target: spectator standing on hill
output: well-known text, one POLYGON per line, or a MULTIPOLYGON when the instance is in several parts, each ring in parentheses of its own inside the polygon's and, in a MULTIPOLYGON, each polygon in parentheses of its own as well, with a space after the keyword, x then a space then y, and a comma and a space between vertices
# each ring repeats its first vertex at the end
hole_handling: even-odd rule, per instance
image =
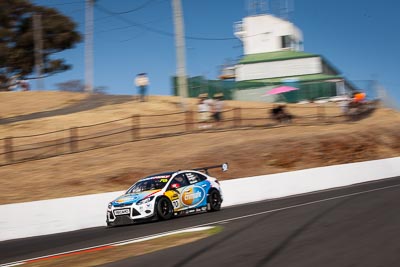
POLYGON ((364 101, 366 97, 366 94, 362 92, 356 92, 355 94, 354 92, 353 101, 359 103, 360 103, 364 101))
POLYGON ((349 110, 349 105, 351 101, 351 99, 350 98, 346 96, 342 96, 342 100, 340 100, 338 104, 341 110, 344 115, 348 114, 349 110))
POLYGON ((217 125, 218 125, 221 123, 222 117, 222 112, 224 108, 223 94, 222 93, 218 93, 214 95, 214 100, 212 108, 213 112, 212 116, 217 125))
POLYGON ((135 80, 135 84, 139 89, 139 98, 141 102, 142 102, 146 101, 147 89, 147 88, 149 84, 149 80, 146 73, 141 73, 137 75, 135 80))
POLYGON ((208 97, 208 93, 203 93, 205 94, 201 94, 203 95, 205 100, 204 101, 207 106, 208 104, 209 112, 211 112, 213 107, 214 103, 213 99, 209 98, 208 97))
POLYGON ((22 91, 29 91, 30 89, 30 85, 28 81, 26 80, 21 80, 20 82, 19 80, 19 84, 20 86, 22 91))
POLYGON ((209 106, 210 101, 208 101, 207 94, 200 94, 198 98, 199 98, 198 106, 199 122, 199 128, 206 128, 210 126, 206 123, 208 123, 210 118, 210 104, 209 106))

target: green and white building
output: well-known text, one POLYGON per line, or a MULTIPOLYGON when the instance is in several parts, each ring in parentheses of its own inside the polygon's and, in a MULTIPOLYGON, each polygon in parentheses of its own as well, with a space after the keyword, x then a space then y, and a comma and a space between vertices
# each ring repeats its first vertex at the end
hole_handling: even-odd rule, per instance
POLYGON ((245 17, 242 21, 235 24, 235 35, 243 42, 244 55, 235 66, 235 72, 236 90, 232 97, 239 100, 278 101, 277 96, 269 96, 265 94, 273 88, 282 85, 289 85, 300 89, 283 95, 288 102, 294 102, 341 95, 356 89, 340 74, 340 72, 321 55, 303 52, 303 36, 301 30, 289 21, 267 14, 245 17))
MULTIPOLYGON (((357 89, 351 83, 347 81, 333 65, 326 60, 323 56, 303 51, 303 36, 301 30, 292 23, 284 19, 268 14, 247 16, 241 21, 234 24, 234 35, 243 42, 243 57, 233 66, 229 66, 222 71, 219 83, 215 81, 207 81, 208 84, 219 84, 220 91, 230 99, 252 101, 262 101, 271 102, 280 101, 295 102, 315 100, 315 99, 343 95, 357 89), (273 96, 266 94, 269 90, 282 85, 296 86, 299 90, 273 96)), ((198 81, 198 77, 189 79, 189 95, 195 97, 199 90, 199 86, 191 86, 191 79, 198 81)), ((213 88, 213 92, 218 91, 218 88, 213 88)))

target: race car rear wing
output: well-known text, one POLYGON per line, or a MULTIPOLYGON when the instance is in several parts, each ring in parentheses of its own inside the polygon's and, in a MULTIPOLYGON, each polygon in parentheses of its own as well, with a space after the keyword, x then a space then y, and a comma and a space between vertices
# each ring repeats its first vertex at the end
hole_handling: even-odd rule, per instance
POLYGON ((195 170, 199 171, 203 171, 207 174, 208 174, 208 170, 211 169, 217 168, 221 168, 222 171, 225 172, 228 170, 228 163, 222 163, 224 164, 211 166, 199 168, 192 169, 195 170))

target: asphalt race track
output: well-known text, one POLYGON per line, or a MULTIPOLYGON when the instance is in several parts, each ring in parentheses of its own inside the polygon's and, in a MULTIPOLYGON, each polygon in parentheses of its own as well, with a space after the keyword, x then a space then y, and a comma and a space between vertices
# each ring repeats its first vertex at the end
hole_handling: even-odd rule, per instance
POLYGON ((6 263, 118 241, 189 227, 206 224, 224 226, 224 231, 209 238, 185 245, 115 262, 104 266, 206 266, 375 266, 400 266, 400 177, 375 182, 299 196, 270 201, 265 201, 222 209, 220 212, 200 214, 166 221, 141 224, 109 229, 102 227, 52 235, 0 242, 0 264, 6 263))

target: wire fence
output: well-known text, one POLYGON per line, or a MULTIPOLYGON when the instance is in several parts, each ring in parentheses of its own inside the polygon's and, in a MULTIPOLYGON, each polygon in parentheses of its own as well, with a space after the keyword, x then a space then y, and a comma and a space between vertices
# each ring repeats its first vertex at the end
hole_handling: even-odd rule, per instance
MULTIPOLYGON (((249 127, 272 127, 281 126, 282 122, 276 120, 270 116, 271 108, 244 108, 236 107, 222 111, 222 121, 201 121, 197 112, 191 111, 152 115, 136 115, 116 120, 62 130, 31 135, 8 137, 0 139, 0 166, 33 160, 42 159, 66 154, 75 153, 127 143, 150 139, 159 138, 206 131, 221 130, 249 127)), ((312 106, 292 105, 288 109, 293 118, 289 121, 283 122, 284 125, 308 125, 340 123, 356 119, 368 114, 376 108, 378 102, 371 102, 358 109, 344 114, 340 107, 336 105, 316 105, 312 106)))

